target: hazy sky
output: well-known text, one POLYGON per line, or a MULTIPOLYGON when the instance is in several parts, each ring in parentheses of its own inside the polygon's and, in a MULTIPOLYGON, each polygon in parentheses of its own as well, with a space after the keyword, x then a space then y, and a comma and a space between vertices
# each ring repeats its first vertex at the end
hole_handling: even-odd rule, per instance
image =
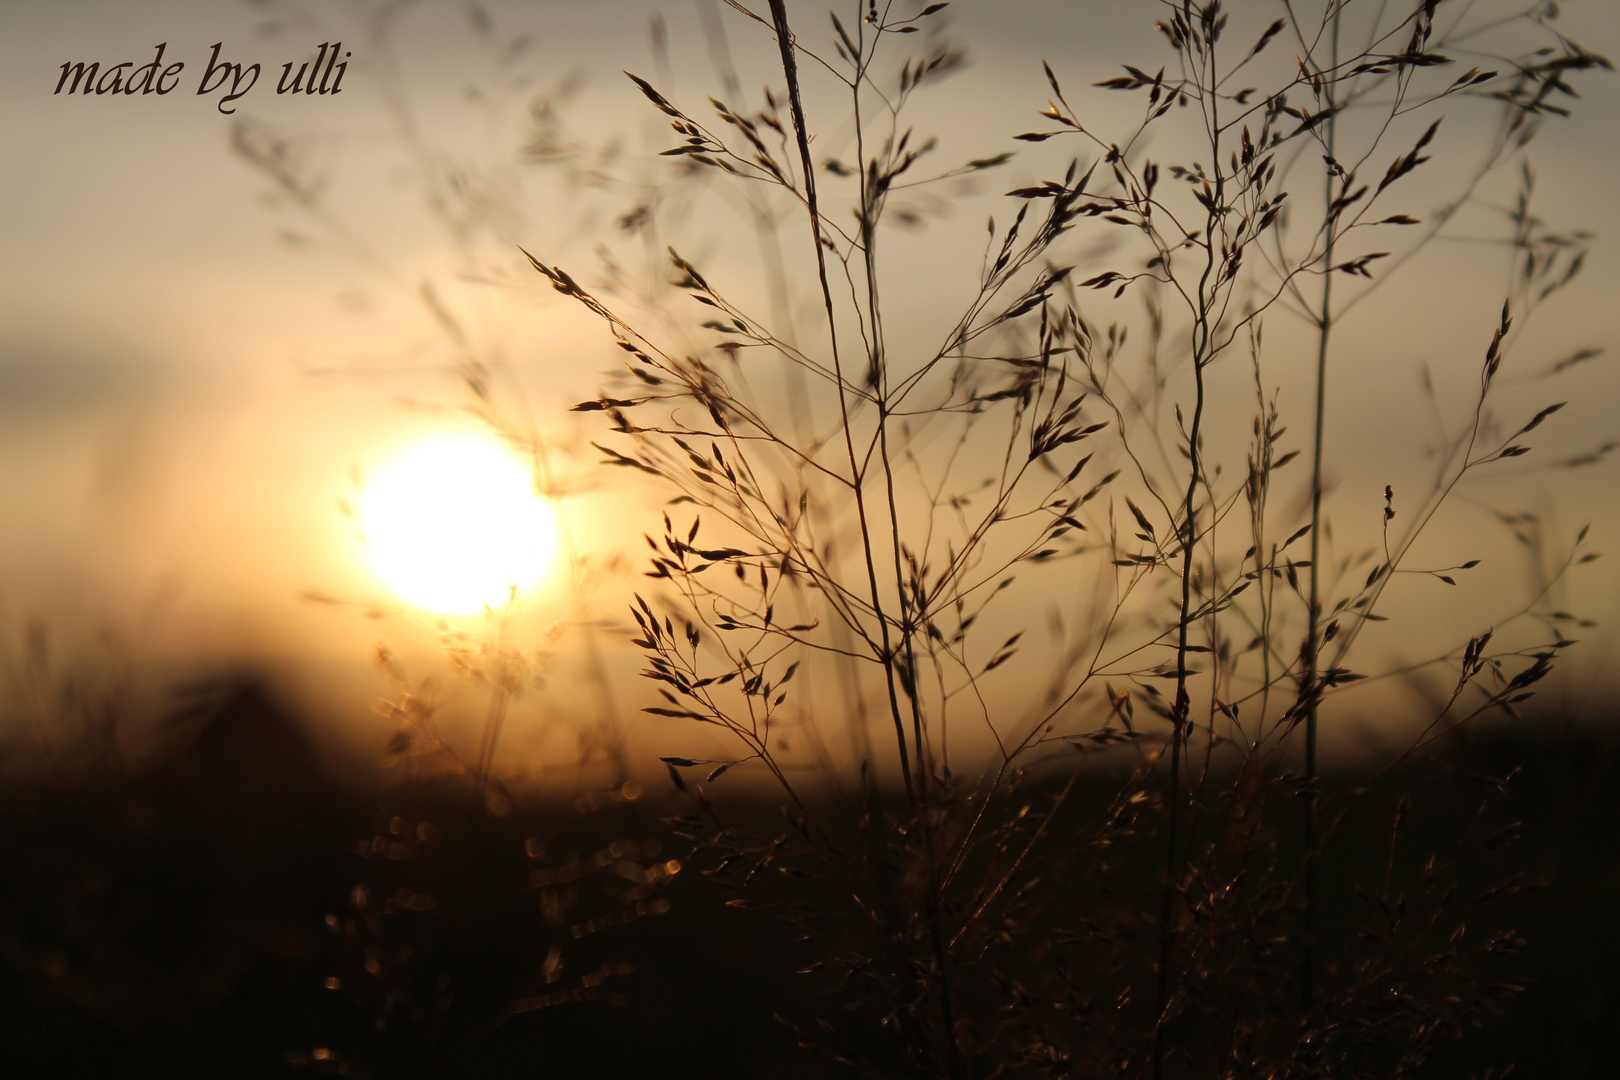
MULTIPOLYGON (((69 637, 105 623, 134 638, 146 658, 263 658, 302 672, 361 671, 371 643, 387 635, 432 654, 431 625, 392 624, 385 634, 352 612, 298 603, 302 589, 385 602, 336 506, 362 471, 414 434, 452 423, 464 401, 415 295, 423 277, 439 281, 509 368, 535 430, 573 447, 598 430, 563 410, 593 392, 613 360, 600 332, 522 270, 516 244, 568 266, 595 267, 595 242, 633 202, 626 189, 585 187, 563 171, 519 166, 530 97, 578 79, 577 92, 557 113, 591 154, 618 139, 617 176, 647 176, 669 133, 619 72, 627 68, 696 103, 720 88, 702 30, 705 7, 687 2, 485 3, 494 34, 486 41, 462 4, 429 0, 400 7, 388 48, 366 34, 366 4, 132 0, 0 0, 0 476, 0 640, 10 649, 23 620, 41 616, 69 637), (477 259, 504 265, 503 281, 460 282, 467 254, 423 209, 420 148, 463 164, 468 182, 486 186, 477 259), (333 218, 311 218, 273 200, 273 184, 231 151, 232 124, 243 119, 287 136, 299 167, 325 178, 333 218), (126 98, 52 95, 64 61, 148 62, 157 44, 185 66, 172 95, 126 98), (340 96, 286 98, 273 93, 280 67, 337 38, 352 53, 340 96), (222 59, 263 68, 230 117, 195 88, 216 41, 222 59), (499 43, 532 32, 534 46, 501 67, 499 43), (652 18, 662 18, 668 50, 653 48, 652 18), (401 396, 442 410, 402 408, 401 396)), ((972 61, 919 110, 917 124, 940 132, 942 161, 1023 151, 978 197, 893 248, 933 267, 981 244, 984 209, 997 190, 1059 174, 1066 151, 1012 143, 1010 135, 1036 127, 1048 97, 1042 58, 1074 89, 1115 73, 1119 59, 1153 55, 1152 5, 1145 0, 956 1, 951 32, 972 61)), ((1383 482, 1422 471, 1417 362, 1432 361, 1440 386, 1466 386, 1506 279, 1500 265, 1461 243, 1411 267, 1378 315, 1345 338, 1357 360, 1336 370, 1332 477, 1355 497, 1339 513, 1375 521, 1383 482)), ((1539 210, 1555 225, 1597 234, 1584 277, 1547 309, 1516 357, 1528 374, 1583 346, 1612 346, 1620 329, 1620 187, 1620 76, 1585 77, 1573 121, 1550 124, 1535 145, 1539 210)), ((1620 534, 1620 478, 1613 459, 1587 469, 1521 475, 1488 492, 1499 507, 1535 510, 1565 540, 1587 520, 1602 551, 1620 534)), ((1615 437, 1620 378, 1602 357, 1555 384, 1523 386, 1523 409, 1571 400, 1543 440, 1549 459, 1615 437)), ((1561 26, 1598 53, 1620 54, 1620 7, 1607 0, 1569 0, 1561 26)), ((725 11, 724 25, 755 106, 772 56, 758 28, 725 11)), ((719 264, 752 258, 752 242, 733 244, 714 205, 693 208, 686 228, 719 264)), ((1616 563, 1584 569, 1572 602, 1599 620, 1620 616, 1616 563)), ((927 323, 931 282, 954 282, 943 269, 901 293, 905 319, 927 323)), ((789 5, 805 41, 830 40, 823 3, 789 5)), ((1612 632, 1598 630, 1579 665, 1582 687, 1615 653, 1612 632)), ((1277 376, 1303 432, 1307 381, 1277 376)), ((1233 0, 1239 19, 1270 19, 1270 0, 1233 0)), ((1455 624, 1491 618, 1489 598, 1465 602, 1455 624)), ((1515 559, 1510 545, 1481 540, 1499 561, 1515 559)), ((617 611, 619 585, 606 585, 603 604, 617 611)), ((619 540, 652 525, 620 522, 619 540)), ((1462 516, 1452 527, 1470 530, 1488 518, 1462 516)), ((1467 140, 1465 119, 1443 137, 1467 140)))

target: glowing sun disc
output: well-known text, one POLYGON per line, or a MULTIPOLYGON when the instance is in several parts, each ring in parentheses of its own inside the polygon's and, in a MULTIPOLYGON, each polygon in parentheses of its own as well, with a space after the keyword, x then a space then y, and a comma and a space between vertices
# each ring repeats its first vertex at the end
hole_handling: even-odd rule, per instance
POLYGON ((414 443, 373 472, 360 495, 357 509, 370 563, 380 578, 398 595, 412 604, 443 614, 470 614, 506 603, 513 589, 522 590, 537 584, 551 567, 556 549, 556 522, 550 503, 535 493, 531 468, 503 444, 488 436, 444 435, 414 443))

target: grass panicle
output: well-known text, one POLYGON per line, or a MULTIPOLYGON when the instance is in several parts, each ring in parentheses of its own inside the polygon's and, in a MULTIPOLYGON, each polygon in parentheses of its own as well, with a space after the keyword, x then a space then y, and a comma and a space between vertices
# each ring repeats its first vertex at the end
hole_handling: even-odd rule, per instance
MULTIPOLYGON (((991 226, 976 287, 927 344, 891 336, 892 291, 917 270, 884 261, 897 192, 1005 165, 1012 150, 927 171, 936 144, 906 126, 907 105, 961 55, 928 28, 944 9, 862 4, 833 15, 827 52, 812 48, 777 0, 764 11, 731 4, 781 61, 761 111, 714 99, 709 121, 637 74, 629 77, 676 134, 665 155, 747 191, 758 222, 800 221, 771 242, 789 269, 769 277, 816 309, 818 327, 778 331, 721 277, 670 248, 668 279, 694 306, 698 348, 666 307, 649 321, 530 254, 535 270, 606 322, 626 361, 620 383, 578 406, 610 421, 605 460, 671 493, 632 615, 660 701, 646 712, 711 729, 723 757, 664 757, 690 808, 679 820, 738 907, 766 905, 821 943, 850 1009, 891 1034, 892 1065, 869 1057, 848 1022, 791 1029, 858 1073, 943 1075, 1409 1075, 1446 1036, 1494 1008, 1506 989, 1475 981, 1468 958, 1507 947, 1508 937, 1474 940, 1442 883, 1468 856, 1438 857, 1415 877, 1398 874, 1399 812, 1383 883, 1366 894, 1385 920, 1359 944, 1322 945, 1320 862, 1350 807, 1323 795, 1317 733, 1332 702, 1370 674, 1351 668, 1351 647, 1402 574, 1453 582, 1455 570, 1412 566, 1416 541, 1472 475, 1525 450, 1495 419, 1497 373, 1531 309, 1579 272, 1582 245, 1531 215, 1527 189, 1502 244, 1515 280, 1498 324, 1487 330, 1471 419, 1448 431, 1432 489, 1396 528, 1390 491, 1378 548, 1328 569, 1327 373, 1338 327, 1514 163, 1575 72, 1609 65, 1555 32, 1545 5, 1495 15, 1524 32, 1525 52, 1463 66, 1485 29, 1445 5, 1285 4, 1272 21, 1218 2, 1157 4, 1165 56, 1098 82, 1092 92, 1131 95, 1137 125, 1104 133, 1049 63, 1045 124, 1015 140, 1075 147, 1062 176, 1010 190, 1011 223, 991 226), (1316 389, 1306 507, 1269 497, 1293 457, 1267 372, 1299 359, 1265 344, 1264 326, 1295 317, 1313 330, 1316 389), (1427 219, 1402 208, 1402 193, 1441 147, 1445 112, 1481 104, 1495 115, 1478 166, 1427 219), (776 785, 788 828, 776 837, 739 834, 711 791, 748 770, 776 785), (1247 383, 1257 403, 1246 466, 1235 483, 1222 474, 1225 416, 1247 383), (1057 596, 1064 638, 1040 657, 1026 623, 996 608, 1057 596), (1099 802, 1087 777, 1114 776, 1115 794, 1099 802)), ((1569 643, 1536 597, 1519 614, 1551 637, 1484 631, 1428 662, 1452 670, 1456 688, 1403 758, 1472 718, 1522 701, 1569 643)))

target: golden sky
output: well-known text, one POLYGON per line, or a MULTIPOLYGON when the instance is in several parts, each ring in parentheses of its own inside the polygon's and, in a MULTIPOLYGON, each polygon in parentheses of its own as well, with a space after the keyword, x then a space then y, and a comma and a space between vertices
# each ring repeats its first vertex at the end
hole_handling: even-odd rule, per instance
MULTIPOLYGON (((433 619, 408 612, 378 622, 364 608, 400 605, 369 567, 339 504, 397 449, 432 431, 476 429, 442 332, 420 299, 428 280, 496 367, 498 397, 514 423, 555 445, 560 482, 595 489, 572 497, 576 541, 603 559, 659 528, 656 502, 610 487, 586 442, 605 428, 567 406, 594 395, 617 358, 604 332, 527 268, 518 244, 549 262, 594 273, 603 240, 634 270, 645 255, 617 229, 672 136, 620 70, 634 71, 695 108, 723 86, 703 27, 721 3, 487 3, 488 36, 460 3, 402 4, 384 40, 363 17, 378 4, 6 0, 0 21, 0 505, 0 641, 12 650, 30 619, 91 655, 96 627, 114 628, 140 664, 162 673, 223 661, 272 665, 310 697, 360 712, 378 689, 366 658, 381 638, 427 669, 440 653, 433 619), (159 42, 185 67, 174 94, 130 98, 52 95, 64 61, 145 62, 159 42), (231 146, 240 122, 261 149, 283 136, 299 177, 323 179, 320 215, 305 214, 231 146), (340 96, 276 96, 279 67, 334 39, 352 53, 340 96), (194 89, 216 41, 222 58, 264 68, 231 116, 194 89), (423 173, 451 174, 476 189, 477 219, 460 235, 431 212, 423 173), (537 94, 551 97, 570 163, 543 167, 520 159, 537 130, 527 107, 537 94), (339 608, 299 600, 308 591, 356 602, 339 608), (503 62, 505 44, 525 33, 533 44, 503 62)), ((1620 78, 1603 72, 1582 80, 1573 120, 1549 123, 1533 146, 1539 209, 1551 226, 1596 234, 1583 276, 1546 306, 1514 350, 1509 414, 1570 401, 1529 455, 1476 492, 1436 533, 1435 558, 1479 558, 1518 595, 1535 576, 1521 548, 1492 531, 1489 509, 1536 512, 1553 547, 1590 521, 1593 550, 1607 551, 1620 528, 1615 459, 1580 469, 1533 469, 1616 437, 1620 379, 1606 356, 1543 383, 1530 377, 1580 348, 1612 346, 1620 329, 1620 78)), ((924 332, 978 259, 985 213, 1012 216, 998 192, 1060 175, 1070 149, 1013 143, 1011 135, 1038 128, 1050 93, 1039 64, 1046 59, 1068 89, 1109 77, 1132 55, 1153 66, 1152 4, 1125 0, 1024 3, 957 0, 949 30, 971 61, 919 106, 914 123, 939 135, 942 160, 1021 152, 985 182, 917 206, 930 220, 893 240, 891 257, 919 268, 897 280, 895 333, 924 332)), ((1428 362, 1444 408, 1457 406, 1487 342, 1507 274, 1493 249, 1456 241, 1412 262, 1368 317, 1348 327, 1333 385, 1329 446, 1336 522, 1347 546, 1374 538, 1386 482, 1402 494, 1422 482, 1428 413, 1416 369, 1428 362)), ((742 216, 717 192, 669 200, 665 240, 756 287, 758 250, 742 216)), ((1496 622, 1515 606, 1503 589, 1416 590, 1391 613, 1421 638, 1496 622)), ((524 626, 539 636, 558 618, 620 618, 634 578, 605 576, 582 609, 560 587, 542 592, 524 626)), ((1560 26, 1600 54, 1620 52, 1620 8, 1606 0, 1569 0, 1560 26)), ((1607 558, 1564 585, 1570 607, 1607 625, 1620 615, 1620 578, 1607 558)), ((727 13, 723 23, 753 107, 774 58, 759 29, 727 13)), ((1564 688, 1589 705, 1617 651, 1608 626, 1588 630, 1564 688)), ((1409 192, 1415 213, 1430 205, 1484 121, 1461 114, 1444 129, 1431 186, 1409 192)), ((1275 385, 1298 433, 1307 429, 1308 377, 1278 362, 1275 385)), ((831 40, 822 4, 790 4, 804 40, 831 40)), ((563 656, 548 684, 564 706, 582 660, 563 656)), ((1084 99, 1102 124, 1122 115, 1114 100, 1096 90, 1084 99)), ((1279 321, 1266 334, 1284 353, 1304 332, 1279 321)), ((1237 18, 1266 21, 1274 4, 1235 0, 1237 18)), ((633 670, 630 649, 608 645, 610 666, 633 670)), ((349 742, 366 748, 375 734, 360 717, 349 742)), ((618 679, 620 698, 639 705, 644 689, 618 679)), ((1408 638, 1369 645, 1397 658, 1408 638)), ((832 153, 845 133, 833 122, 823 136, 832 153)), ((1485 211, 1461 224, 1484 232, 1493 219, 1485 211)), ((1489 197, 1509 198, 1512 174, 1489 197)))

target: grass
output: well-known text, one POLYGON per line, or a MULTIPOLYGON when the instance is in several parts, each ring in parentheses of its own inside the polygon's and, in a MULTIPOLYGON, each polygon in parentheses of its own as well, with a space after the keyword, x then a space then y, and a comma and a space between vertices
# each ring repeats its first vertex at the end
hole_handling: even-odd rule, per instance
MULTIPOLYGON (((649 78, 629 77, 673 133, 654 185, 628 181, 539 108, 530 157, 630 195, 622 237, 652 256, 646 281, 610 262, 595 276, 527 255, 547 283, 605 323, 624 366, 580 411, 607 420, 599 448, 647 512, 648 580, 629 606, 672 794, 636 782, 590 600, 611 586, 575 547, 576 606, 553 632, 584 634, 595 717, 577 721, 581 754, 611 779, 538 796, 502 773, 497 749, 541 651, 512 640, 512 611, 495 612, 491 640, 446 636, 450 664, 488 694, 476 753, 442 730, 435 696, 384 648, 396 786, 378 806, 342 810, 350 861, 310 886, 324 917, 285 937, 304 952, 275 968, 322 1005, 244 1004, 245 1026, 296 1013, 277 1066, 351 1075, 494 1075, 562 1061, 593 1071, 574 1022, 630 1042, 657 1030, 667 1072, 749 1069, 774 1075, 1367 1077, 1467 1075, 1467 1032, 1517 1007, 1521 915, 1541 869, 1514 864, 1514 762, 1454 741, 1487 716, 1514 719, 1572 641, 1546 582, 1518 597, 1500 574, 1483 583, 1516 616, 1396 665, 1420 672, 1432 702, 1406 745, 1354 774, 1322 752, 1335 726, 1356 718, 1356 684, 1402 673, 1363 667, 1357 643, 1402 589, 1468 581, 1473 565, 1420 562, 1456 498, 1523 454, 1560 402, 1502 400, 1530 316, 1580 271, 1587 239, 1539 218, 1525 149, 1584 72, 1610 65, 1558 33, 1550 5, 1153 3, 1160 54, 1099 74, 1053 55, 1038 126, 958 163, 909 126, 911 111, 964 61, 942 28, 946 6, 847 4, 824 29, 776 1, 705 11, 710 53, 727 96, 702 113, 649 78), (1376 441, 1376 429, 1332 400, 1330 372, 1357 362, 1344 333, 1380 318, 1385 286, 1512 187, 1491 242, 1511 280, 1450 381, 1472 386, 1461 410, 1437 396, 1432 485, 1386 493, 1353 547, 1359 509, 1331 487, 1332 446, 1376 441), (1045 176, 1010 190, 958 267, 916 263, 903 231, 933 188, 994 179, 1014 168, 1045 176), (713 195, 739 208, 760 242, 762 274, 665 250, 672 205, 713 195), (746 103, 730 47, 772 72, 762 100, 746 103), (1437 207, 1415 211, 1412 185, 1452 162, 1437 207), (1281 387, 1304 379, 1315 392, 1292 436, 1281 387), (623 992, 637 1012, 615 1029, 591 1008, 623 992), (702 1018, 703 1005, 749 1018, 741 1032, 702 1018), (917 282, 940 284, 922 313, 907 307, 917 282)), ((431 278, 396 272, 332 210, 289 139, 244 123, 233 144, 301 218, 394 283, 431 323, 478 416, 533 458, 540 488, 564 496, 573 484, 472 310, 431 278)), ((478 203, 429 143, 391 91, 434 214, 467 273, 483 272, 478 203)), ((1542 540, 1554 582, 1591 557, 1584 532, 1542 540)), ((20 966, 62 982, 83 960, 25 940, 20 966)), ((17 681, 41 702, 45 661, 31 656, 17 681)), ((502 57, 516 56, 478 11, 472 25, 502 57)), ((77 930, 51 925, 32 938, 72 941, 77 930)), ((231 805, 218 776, 200 804, 231 805)), ((179 879, 237 881, 207 868, 179 879)))
MULTIPOLYGON (((1495 327, 1481 332, 1477 399, 1410 527, 1392 532, 1394 492, 1387 490, 1382 549, 1324 568, 1326 380, 1338 323, 1440 229, 1525 145, 1572 72, 1608 64, 1567 41, 1458 73, 1449 49, 1467 49, 1481 29, 1428 3, 1401 9, 1337 3, 1246 28, 1254 13, 1211 3, 1158 5, 1167 56, 1096 84, 1137 98, 1141 121, 1116 133, 1095 130, 1049 64, 1046 126, 1017 139, 1076 141, 1080 151, 1061 178, 1009 192, 1019 210, 985 250, 977 291, 925 349, 890 341, 883 291, 908 271, 880 269, 885 210, 933 149, 902 118, 912 97, 956 61, 942 44, 907 53, 903 42, 940 11, 870 6, 833 19, 830 54, 807 48, 776 1, 767 12, 736 9, 776 42, 784 86, 757 113, 715 100, 716 123, 697 118, 646 80, 630 76, 678 136, 667 154, 771 192, 800 218, 813 260, 800 271, 820 310, 819 344, 789 339, 672 249, 675 286, 701 305, 709 350, 666 345, 559 268, 529 257, 555 288, 601 317, 628 356, 626 381, 577 408, 605 412, 624 442, 604 444, 609 462, 659 478, 690 511, 666 511, 649 574, 664 590, 632 609, 662 702, 646 711, 719 729, 722 758, 665 757, 717 859, 712 874, 823 879, 842 932, 816 931, 790 883, 758 901, 801 914, 861 1013, 892 1033, 912 1074, 1406 1075, 1420 1070, 1443 1038, 1496 1009, 1501 988, 1473 981, 1466 961, 1512 946, 1509 937, 1468 937, 1469 910, 1431 896, 1466 860, 1438 858, 1408 881, 1393 872, 1402 815, 1391 825, 1391 864, 1371 902, 1396 916, 1370 935, 1381 951, 1318 954, 1319 857, 1353 799, 1322 814, 1317 746, 1322 707, 1366 673, 1350 668, 1350 651, 1399 573, 1450 574, 1408 564, 1418 538, 1465 479, 1529 448, 1517 441, 1562 406, 1552 403, 1512 430, 1493 419, 1492 394, 1516 321, 1579 270, 1578 246, 1532 218, 1527 183, 1504 248, 1518 277, 1495 327), (1269 503, 1283 429, 1267 380, 1263 328, 1293 311, 1314 328, 1316 385, 1306 517, 1269 503), (981 642, 976 622, 1019 576, 1082 584, 1072 648, 1022 663, 1045 694, 1024 696, 990 673, 1013 660, 1028 627, 981 642), (1426 164, 1445 108, 1469 97, 1493 101, 1499 117, 1478 170, 1428 224, 1396 203, 1406 178, 1426 164), (744 842, 725 823, 707 789, 736 768, 763 771, 780 789, 791 831, 744 842), (1252 384, 1258 403, 1245 473, 1225 484, 1205 436, 1236 385, 1252 384), (849 162, 812 156, 805 87, 810 69, 842 108, 849 162), (1116 770, 1115 797, 1077 822, 1062 809, 1088 766, 1116 770), (788 705, 800 669, 843 689, 843 707, 788 705), (1067 261, 1084 232, 1114 234, 1110 261, 1087 267, 1067 261), (786 399, 756 390, 774 360, 812 389, 786 399), (1289 191, 1316 174, 1323 204, 1306 210, 1289 191), (841 712, 853 730, 839 748, 823 730, 841 712), (861 791, 836 773, 844 755, 856 757, 861 791), (1364 284, 1336 300, 1334 280, 1364 284)), ((1533 603, 1547 636, 1492 650, 1493 628, 1440 655, 1456 686, 1403 759, 1473 718, 1523 701, 1570 642, 1533 603)), ((886 1073, 851 1050, 844 1023, 799 1035, 857 1072, 886 1073)), ((941 170, 945 178, 1002 166, 1002 153, 941 170)), ((1506 15, 1537 35, 1551 14, 1538 8, 1506 15)))

